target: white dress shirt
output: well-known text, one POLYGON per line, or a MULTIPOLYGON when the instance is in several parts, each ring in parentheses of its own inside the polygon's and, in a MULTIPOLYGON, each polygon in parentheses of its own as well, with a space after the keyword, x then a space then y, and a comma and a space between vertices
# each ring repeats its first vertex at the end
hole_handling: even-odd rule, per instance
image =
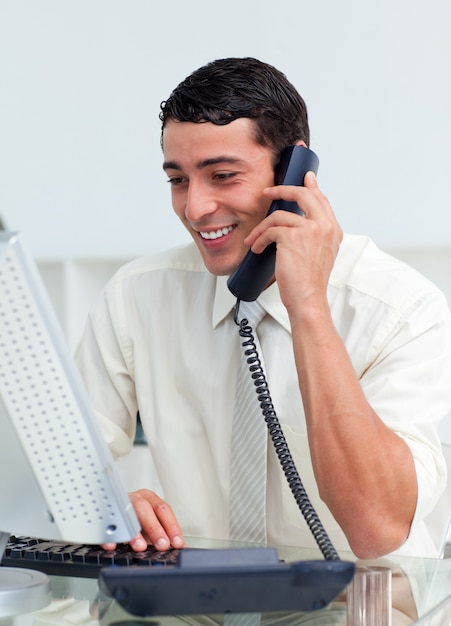
MULTIPOLYGON (((186 537, 229 538, 229 504, 230 448, 236 376, 241 341, 233 317, 235 299, 226 287, 226 277, 214 277, 206 269, 194 243, 154 256, 138 259, 122 267, 103 290, 91 314, 76 358, 109 446, 116 458, 129 452, 133 443, 138 409, 163 492, 159 494, 171 505, 186 537)), ((439 422, 451 407, 451 320, 444 295, 419 273, 378 250, 367 237, 345 236, 329 281, 328 299, 335 327, 344 342, 367 399, 381 419, 407 443, 415 459, 418 483, 418 502, 410 537, 398 553, 433 556, 435 552, 422 518, 429 513, 445 486, 446 472, 437 431, 439 422)), ((288 316, 279 296, 276 283, 264 291, 259 299, 267 314, 258 328, 273 402, 298 470, 310 498, 337 550, 349 550, 346 538, 318 494, 308 448, 305 419, 294 360, 288 316)), ((268 449, 267 516, 268 544, 311 546, 316 545, 290 491, 271 445, 268 449)))

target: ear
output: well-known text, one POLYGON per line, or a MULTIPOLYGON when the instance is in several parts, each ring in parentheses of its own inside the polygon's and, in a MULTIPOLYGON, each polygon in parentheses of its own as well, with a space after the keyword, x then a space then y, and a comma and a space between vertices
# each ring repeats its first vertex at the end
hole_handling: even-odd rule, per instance
POLYGON ((306 143, 302 140, 299 140, 295 142, 295 145, 300 146, 306 147, 306 148, 308 147, 306 143))

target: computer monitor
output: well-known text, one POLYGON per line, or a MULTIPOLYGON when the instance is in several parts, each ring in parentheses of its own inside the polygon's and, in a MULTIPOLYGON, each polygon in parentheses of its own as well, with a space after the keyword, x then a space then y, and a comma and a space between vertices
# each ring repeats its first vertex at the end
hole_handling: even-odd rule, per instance
MULTIPOLYGON (((132 505, 101 432, 37 268, 25 244, 21 232, 0 231, 0 541, 0 559, 9 534, 34 536, 54 540, 92 544, 128 541, 139 532, 139 524, 132 505)), ((0 606, 6 605, 10 592, 11 576, 17 576, 17 572, 5 573, 5 568, 0 568, 0 606), (8 589, 2 597, 2 581, 8 581, 8 589)), ((29 576, 24 576, 24 586, 28 586, 29 576)))

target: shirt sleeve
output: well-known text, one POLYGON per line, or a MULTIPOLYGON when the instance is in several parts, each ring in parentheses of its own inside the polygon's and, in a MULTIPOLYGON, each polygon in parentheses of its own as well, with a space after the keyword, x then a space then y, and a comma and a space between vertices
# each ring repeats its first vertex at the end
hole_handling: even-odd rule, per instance
POLYGON ((136 429, 137 403, 132 370, 126 358, 117 310, 113 305, 115 297, 114 283, 110 283, 103 291, 88 318, 82 338, 75 355, 75 359, 103 433, 111 452, 115 458, 128 454, 132 447, 136 429))
POLYGON ((361 378, 361 383, 368 401, 385 424, 402 437, 411 450, 416 468, 418 487, 417 506, 413 525, 426 516, 434 507, 446 485, 446 464, 442 453, 438 430, 439 422, 447 416, 451 405, 451 318, 444 296, 438 291, 429 291, 409 304, 404 312, 392 311, 387 314, 383 325, 379 331, 379 346, 377 356, 361 378))

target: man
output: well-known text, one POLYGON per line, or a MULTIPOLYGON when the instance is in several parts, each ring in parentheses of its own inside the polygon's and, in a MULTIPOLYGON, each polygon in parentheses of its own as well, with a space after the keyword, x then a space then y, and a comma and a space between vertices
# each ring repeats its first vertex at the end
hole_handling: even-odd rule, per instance
MULTIPOLYGON (((443 295, 422 276, 376 249, 366 237, 344 236, 329 203, 320 190, 313 172, 306 173, 303 186, 274 186, 274 169, 284 146, 310 144, 306 107, 301 97, 281 72, 257 59, 216 60, 193 73, 175 89, 161 109, 164 168, 171 187, 173 209, 193 238, 194 244, 133 262, 121 269, 105 289, 89 319, 77 359, 109 446, 117 457, 131 451, 138 410, 164 494, 143 490, 130 495, 142 525, 142 533, 130 543, 135 550, 143 550, 148 541, 160 549, 184 545, 184 535, 229 538, 233 410, 241 346, 233 316, 235 300, 225 283, 250 248, 258 255, 273 241, 277 247, 275 278, 258 299, 266 314, 257 329, 272 396, 287 442, 310 497, 336 549, 351 549, 360 558, 372 558, 398 550, 411 554, 433 555, 433 547, 423 521, 444 489, 446 473, 436 426, 449 410, 451 399, 451 329, 449 312, 443 295), (297 203, 304 216, 279 210, 265 217, 274 198, 297 203)), ((311 534, 289 490, 271 445, 267 446, 266 537, 269 544, 312 545, 311 534)))

